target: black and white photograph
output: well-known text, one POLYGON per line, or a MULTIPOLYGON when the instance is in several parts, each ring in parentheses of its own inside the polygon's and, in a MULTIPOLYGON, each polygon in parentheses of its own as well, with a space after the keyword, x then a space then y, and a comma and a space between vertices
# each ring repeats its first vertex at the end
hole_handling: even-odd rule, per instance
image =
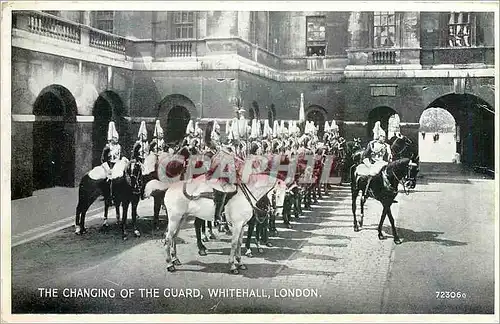
POLYGON ((122 321, 269 321, 346 322, 387 320, 412 321, 425 314, 428 322, 439 320, 498 323, 498 125, 497 58, 499 5, 495 2, 261 2, 58 2, 19 2, 2 3, 2 195, 2 322, 69 320, 107 321, 115 316, 122 321))

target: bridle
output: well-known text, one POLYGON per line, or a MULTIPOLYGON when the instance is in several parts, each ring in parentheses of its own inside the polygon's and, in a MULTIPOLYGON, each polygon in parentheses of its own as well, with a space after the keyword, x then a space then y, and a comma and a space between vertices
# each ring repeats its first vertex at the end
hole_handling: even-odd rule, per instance
MULTIPOLYGON (((393 169, 392 172, 393 175, 396 179, 399 185, 400 182, 403 186, 404 193, 408 196, 410 192, 408 188, 407 190, 406 184, 405 177, 398 178, 394 171, 393 169)), ((415 180, 415 179, 411 177, 411 171, 412 167, 414 167, 418 165, 411 160, 410 161, 407 168, 407 173, 406 178, 410 180, 415 180)), ((396 190, 397 192, 397 188, 396 186, 396 190)))

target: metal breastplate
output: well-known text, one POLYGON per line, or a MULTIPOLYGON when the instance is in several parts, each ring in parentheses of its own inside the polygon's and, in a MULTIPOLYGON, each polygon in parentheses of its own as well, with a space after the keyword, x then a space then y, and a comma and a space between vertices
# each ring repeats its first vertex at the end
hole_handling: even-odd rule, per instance
POLYGON ((372 146, 372 152, 371 156, 373 160, 378 161, 384 160, 384 158, 387 153, 387 148, 386 144, 382 144, 378 142, 375 142, 372 146))
POLYGON ((110 160, 111 162, 115 162, 119 160, 120 156, 120 146, 118 145, 110 145, 110 150, 109 154, 110 160))

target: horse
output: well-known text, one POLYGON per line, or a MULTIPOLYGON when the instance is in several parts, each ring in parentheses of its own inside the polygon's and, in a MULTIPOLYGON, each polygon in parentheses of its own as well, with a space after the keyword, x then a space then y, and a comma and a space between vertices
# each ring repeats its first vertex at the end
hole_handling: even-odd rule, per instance
POLYGON ((248 222, 247 238, 245 246, 246 248, 245 256, 249 257, 253 257, 252 251, 250 246, 252 234, 255 228, 255 243, 259 253, 263 253, 263 249, 261 248, 260 243, 264 244, 269 247, 273 246, 268 240, 268 229, 270 222, 279 212, 278 210, 283 208, 283 205, 285 198, 286 191, 273 190, 258 201, 252 217, 248 222))
MULTIPOLYGON (((168 229, 165 236, 167 270, 171 272, 176 271, 175 266, 181 264, 177 256, 175 239, 180 229, 181 222, 189 215, 207 220, 212 219, 215 212, 215 204, 213 200, 213 191, 218 185, 221 191, 219 179, 213 179, 207 180, 206 175, 202 175, 194 179, 174 183, 166 192, 164 200, 169 220, 168 229)), ((286 186, 284 182, 274 177, 266 175, 250 175, 248 181, 238 184, 238 190, 228 201, 225 207, 226 217, 232 225, 232 237, 231 250, 229 258, 230 273, 235 274, 239 273, 238 269, 243 270, 248 269, 241 262, 241 248, 244 226, 252 217, 256 202, 273 190, 285 190, 286 186)))
POLYGON ((132 208, 132 223, 135 236, 138 237, 141 235, 136 225, 137 213, 137 207, 141 197, 142 179, 142 167, 139 163, 134 161, 122 160, 126 163, 124 166, 124 171, 121 176, 112 179, 112 194, 116 209, 118 219, 120 218, 119 207, 121 204, 123 211, 123 216, 121 224, 122 236, 123 240, 127 240, 126 225, 128 208, 130 204, 132 208))
POLYGON ((106 177, 106 172, 102 166, 98 166, 85 174, 82 178, 79 185, 79 190, 78 201, 76 209, 75 226, 75 234, 81 235, 87 232, 85 225, 85 219, 86 213, 90 207, 96 200, 99 196, 104 196, 104 216, 106 220, 109 208, 110 188, 109 183, 106 177), (92 174, 100 173, 98 177, 93 177, 92 174))
POLYGON ((380 240, 386 239, 382 233, 382 226, 386 216, 388 216, 391 224, 393 234, 394 242, 398 244, 402 243, 397 233, 391 210, 391 206, 398 193, 398 185, 404 181, 405 174, 411 177, 415 177, 418 171, 417 164, 408 158, 403 158, 390 163, 382 168, 382 169, 377 175, 373 176, 368 192, 368 197, 363 194, 367 183, 367 171, 365 166, 362 164, 355 168, 351 176, 352 213, 354 218, 354 231, 358 232, 363 225, 364 211, 364 204, 369 196, 379 201, 382 205, 383 209, 378 227, 378 236, 380 240), (356 201, 360 190, 363 192, 360 205, 361 209, 361 218, 358 224, 356 216, 356 201))

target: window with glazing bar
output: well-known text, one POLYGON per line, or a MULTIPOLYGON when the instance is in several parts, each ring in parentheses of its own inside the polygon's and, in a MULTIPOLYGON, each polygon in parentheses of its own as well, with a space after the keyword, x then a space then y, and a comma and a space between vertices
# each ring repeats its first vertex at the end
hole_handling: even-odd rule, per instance
POLYGON ((396 27, 396 17, 395 12, 374 12, 373 29, 373 47, 377 48, 384 47, 393 47, 395 43, 396 27))
POLYGON ((114 31, 114 11, 97 11, 95 12, 94 13, 94 22, 93 27, 104 31, 109 33, 113 33, 114 31))
POLYGON ((449 14, 448 25, 448 46, 453 47, 470 47, 472 42, 471 39, 471 13, 459 12, 453 12, 449 14))
POLYGON ((307 33, 306 37, 307 41, 306 48, 307 46, 306 56, 325 56, 327 43, 326 40, 326 16, 311 16, 306 18, 307 33))
POLYGON ((175 39, 187 39, 194 38, 194 19, 195 13, 192 11, 179 11, 174 13, 174 21, 175 39))

